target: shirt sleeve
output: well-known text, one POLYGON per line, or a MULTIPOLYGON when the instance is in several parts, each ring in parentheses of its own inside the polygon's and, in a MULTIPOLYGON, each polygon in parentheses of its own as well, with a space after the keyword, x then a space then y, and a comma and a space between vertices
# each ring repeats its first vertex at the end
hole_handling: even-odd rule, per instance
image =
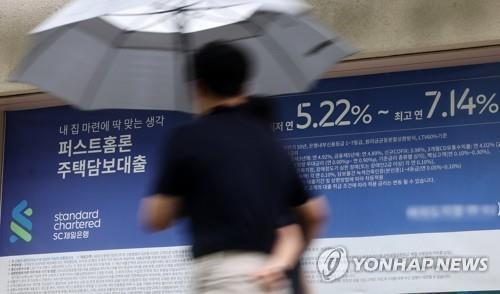
POLYGON ((292 211, 289 207, 281 212, 278 218, 276 225, 277 228, 281 228, 290 225, 299 223, 296 215, 292 211))
POLYGON ((181 197, 186 196, 188 186, 188 169, 189 169, 187 161, 187 145, 180 130, 175 130, 168 139, 167 143, 163 149, 164 159, 159 169, 160 173, 156 184, 155 193, 171 197, 181 197))

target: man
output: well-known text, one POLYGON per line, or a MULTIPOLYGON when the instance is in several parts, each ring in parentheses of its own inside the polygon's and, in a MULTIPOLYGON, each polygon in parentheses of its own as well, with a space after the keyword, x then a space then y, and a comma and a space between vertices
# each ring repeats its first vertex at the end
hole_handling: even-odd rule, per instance
POLYGON ((291 160, 273 136, 268 127, 252 113, 252 104, 245 94, 245 84, 250 75, 250 64, 243 52, 232 46, 217 42, 206 45, 194 56, 197 102, 201 115, 196 121, 174 131, 166 150, 167 156, 163 172, 154 195, 143 200, 141 207, 142 222, 152 230, 162 230, 172 225, 175 220, 183 216, 190 217, 193 241, 194 279, 197 293, 236 293, 241 294, 276 293, 281 293, 285 288, 277 289, 278 283, 288 270, 294 267, 302 251, 316 233, 324 217, 322 200, 309 198, 291 160), (297 215, 302 228, 294 225, 292 213, 297 215))

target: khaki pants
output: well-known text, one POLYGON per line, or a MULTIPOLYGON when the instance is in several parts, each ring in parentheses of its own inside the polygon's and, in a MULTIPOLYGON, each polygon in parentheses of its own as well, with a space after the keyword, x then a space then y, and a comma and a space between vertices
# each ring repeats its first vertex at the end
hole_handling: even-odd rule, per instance
POLYGON ((252 273, 260 268, 267 260, 267 255, 259 253, 239 252, 221 252, 194 259, 194 292, 197 294, 262 294, 287 294, 291 293, 289 288, 271 291, 265 291, 253 280, 248 276, 252 273))

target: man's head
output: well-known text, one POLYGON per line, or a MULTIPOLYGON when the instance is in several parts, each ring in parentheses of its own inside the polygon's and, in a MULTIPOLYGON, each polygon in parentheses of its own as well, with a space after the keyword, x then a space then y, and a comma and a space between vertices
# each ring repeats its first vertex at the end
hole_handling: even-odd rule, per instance
POLYGON ((222 100, 239 96, 244 94, 245 90, 245 85, 250 75, 250 66, 248 58, 242 50, 226 43, 218 42, 213 42, 206 45, 197 52, 194 57, 194 73, 197 84, 198 95, 202 97, 208 97, 222 100))

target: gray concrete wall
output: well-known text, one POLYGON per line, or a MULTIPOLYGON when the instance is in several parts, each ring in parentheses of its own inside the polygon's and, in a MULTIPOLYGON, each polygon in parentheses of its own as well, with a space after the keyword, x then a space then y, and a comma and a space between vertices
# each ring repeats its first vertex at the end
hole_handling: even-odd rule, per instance
POLYGON ((5 82, 8 76, 19 61, 24 51, 26 44, 26 34, 40 22, 69 1, 65 0, 0 0, 0 95, 21 92, 33 89, 33 87, 5 82))
POLYGON ((496 0, 311 0, 315 8, 314 13, 326 24, 341 33, 348 38, 363 51, 357 57, 363 57, 384 56, 396 54, 423 52, 456 48, 463 48, 500 43, 500 1, 496 0))
MULTIPOLYGON (((363 51, 353 58, 365 58, 422 52, 496 44, 500 43, 500 0, 310 0, 316 8, 314 12, 324 23, 342 34, 363 51)), ((32 87, 7 83, 6 78, 21 56, 26 44, 25 34, 38 23, 63 5, 68 0, 0 0, 0 96, 32 89, 32 87)))

